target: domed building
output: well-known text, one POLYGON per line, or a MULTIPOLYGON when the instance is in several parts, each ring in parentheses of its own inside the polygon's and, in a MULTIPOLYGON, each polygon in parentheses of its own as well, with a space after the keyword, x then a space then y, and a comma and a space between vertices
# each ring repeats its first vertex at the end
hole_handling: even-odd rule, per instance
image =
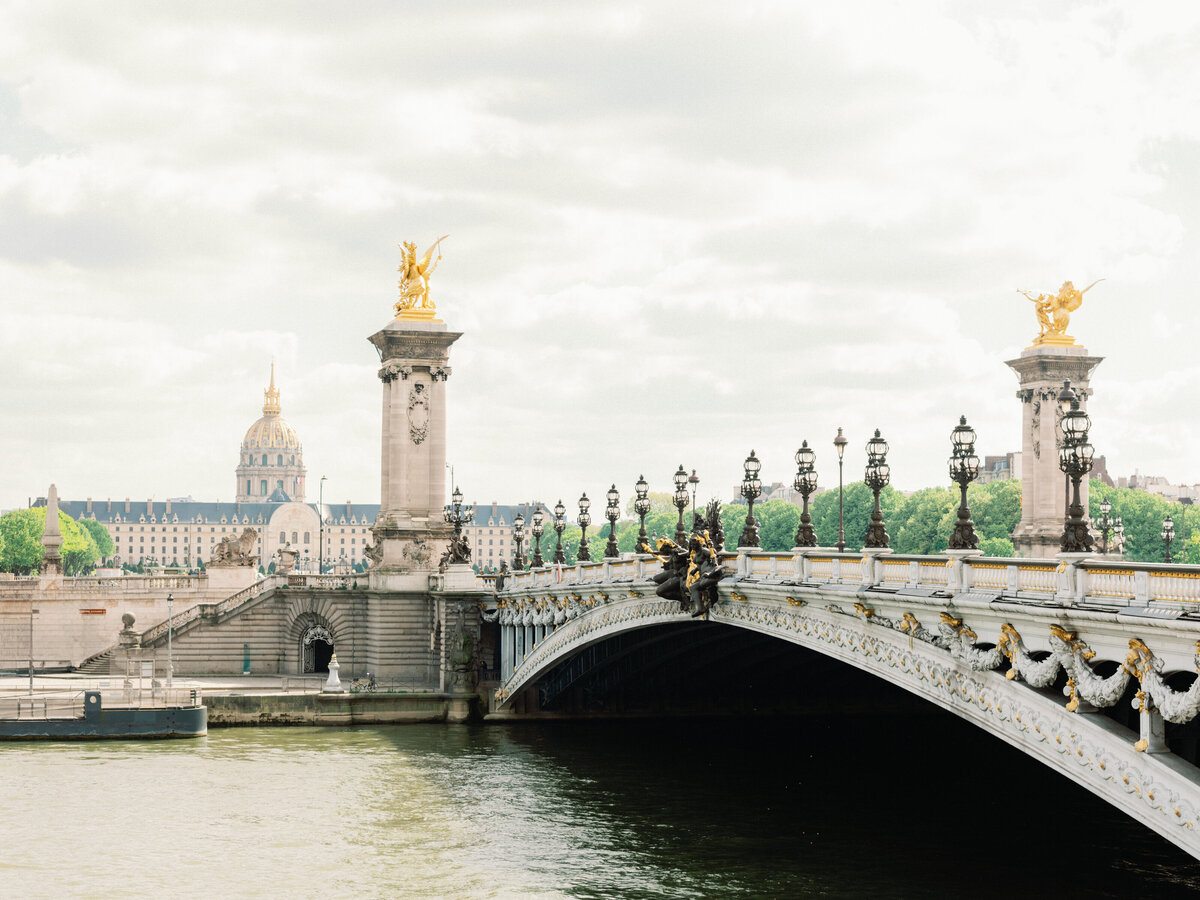
POLYGON ((271 365, 270 387, 264 390, 263 416, 249 428, 241 445, 239 464, 236 469, 236 501, 241 502, 305 502, 305 470, 303 462, 302 445, 296 431, 281 415, 279 396, 274 379, 274 363, 271 365))

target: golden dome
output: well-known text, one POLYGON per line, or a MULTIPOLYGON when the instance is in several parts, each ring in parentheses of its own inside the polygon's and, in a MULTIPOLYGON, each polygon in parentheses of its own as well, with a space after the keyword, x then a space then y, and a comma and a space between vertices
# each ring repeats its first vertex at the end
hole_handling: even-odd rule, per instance
POLYGON ((274 381, 274 365, 272 361, 270 385, 264 392, 263 416, 248 429, 243 442, 243 448, 248 449, 279 450, 300 450, 301 444, 297 432, 280 414, 279 393, 274 381))

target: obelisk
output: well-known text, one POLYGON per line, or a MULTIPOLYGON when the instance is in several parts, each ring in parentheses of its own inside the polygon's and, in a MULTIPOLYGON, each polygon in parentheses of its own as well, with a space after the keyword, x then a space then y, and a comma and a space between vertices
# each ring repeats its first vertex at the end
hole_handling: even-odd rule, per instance
POLYGON ((47 499, 45 526, 41 541, 44 551, 40 572, 44 575, 62 575, 62 560, 60 551, 63 541, 58 514, 58 501, 56 485, 50 484, 47 499))
POLYGON ((381 508, 372 530, 374 537, 369 574, 370 588, 377 591, 425 591, 453 532, 444 520, 446 443, 446 381, 450 374, 449 347, 461 336, 436 317, 436 308, 428 297, 428 279, 437 263, 429 261, 436 244, 418 261, 414 245, 406 243, 396 318, 369 339, 379 352, 381 364, 378 374, 383 386, 381 476, 381 508))
MULTIPOLYGON (((1061 435, 1059 424, 1062 415, 1056 399, 1068 379, 1079 397, 1083 408, 1090 393, 1090 377, 1103 358, 1091 356, 1066 330, 1071 312, 1077 309, 1087 288, 1078 291, 1068 280, 1055 295, 1025 295, 1034 302, 1041 332, 1017 359, 1006 361, 1018 376, 1020 385, 1017 396, 1023 403, 1022 432, 1022 516, 1012 535, 1016 556, 1030 558, 1054 558, 1060 551, 1060 543, 1064 528, 1068 497, 1068 478, 1059 467, 1058 446, 1061 435)), ((1084 510, 1088 508, 1087 480, 1081 486, 1081 497, 1084 510)))

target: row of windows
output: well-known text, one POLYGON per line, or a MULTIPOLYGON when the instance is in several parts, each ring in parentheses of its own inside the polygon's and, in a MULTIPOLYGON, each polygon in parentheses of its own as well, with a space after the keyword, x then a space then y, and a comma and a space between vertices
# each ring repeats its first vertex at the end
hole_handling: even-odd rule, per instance
MULTIPOLYGON (((247 454, 243 462, 248 465, 255 465, 255 459, 254 454, 247 454)), ((269 465, 268 458, 268 454, 261 454, 261 465, 265 466, 269 465)), ((280 466, 284 466, 284 456, 278 453, 276 465, 280 466)), ((296 459, 294 455, 290 455, 288 465, 296 465, 296 459)))

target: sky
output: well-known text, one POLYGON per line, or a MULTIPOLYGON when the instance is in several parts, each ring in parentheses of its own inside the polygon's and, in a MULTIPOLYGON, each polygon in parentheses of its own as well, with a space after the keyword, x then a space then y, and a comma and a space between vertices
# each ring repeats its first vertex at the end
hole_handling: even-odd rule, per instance
POLYGON ((326 475, 325 501, 379 502, 380 382, 369 336, 391 320, 402 240, 425 246, 448 233, 430 294, 457 341, 448 386, 448 457, 466 497, 484 502, 599 498, 614 482, 626 500, 640 474, 662 491, 679 465, 698 471, 700 497, 730 497, 751 448, 761 458, 763 481, 791 481, 801 439, 815 447, 821 485, 837 484, 833 436, 845 428, 847 481, 861 477, 866 439, 881 428, 896 488, 948 485, 949 433, 962 414, 977 428, 980 456, 1020 449, 1021 410, 1011 360, 1038 334, 1033 307, 1016 289, 1046 292, 1103 278, 1072 317, 1070 331, 1102 362, 1092 380, 1092 440, 1114 476, 1142 473, 1200 482, 1196 288, 1200 268, 1200 10, 1196 4, 1019 2, 721 3, 69 3, 0 1, 0 508, 21 507, 55 481, 61 497, 232 500, 240 440, 259 414, 273 359, 285 417, 301 434, 311 493, 326 475))

